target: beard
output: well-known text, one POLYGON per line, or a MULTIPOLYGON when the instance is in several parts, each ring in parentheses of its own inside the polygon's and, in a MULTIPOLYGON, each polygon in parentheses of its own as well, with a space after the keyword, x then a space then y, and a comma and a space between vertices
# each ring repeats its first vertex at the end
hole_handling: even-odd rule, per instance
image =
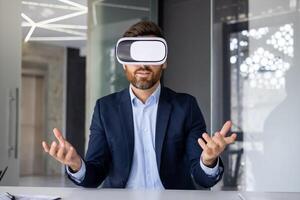
POLYGON ((162 67, 159 68, 161 69, 157 72, 152 71, 150 67, 146 66, 136 69, 133 73, 130 73, 126 68, 126 74, 127 78, 132 85, 137 88, 142 90, 146 90, 151 88, 160 80, 162 69, 162 67), (144 75, 146 76, 139 76, 140 74, 144 75), (147 76, 145 75, 146 73, 147 75, 147 76))

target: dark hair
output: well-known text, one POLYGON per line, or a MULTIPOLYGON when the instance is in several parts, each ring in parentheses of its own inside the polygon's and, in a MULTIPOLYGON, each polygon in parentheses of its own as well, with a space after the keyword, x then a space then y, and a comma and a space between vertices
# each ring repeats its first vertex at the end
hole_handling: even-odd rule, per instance
POLYGON ((123 35, 123 37, 130 37, 145 36, 152 35, 157 37, 161 37, 164 38, 162 31, 158 25, 153 22, 149 21, 141 21, 131 26, 123 35))

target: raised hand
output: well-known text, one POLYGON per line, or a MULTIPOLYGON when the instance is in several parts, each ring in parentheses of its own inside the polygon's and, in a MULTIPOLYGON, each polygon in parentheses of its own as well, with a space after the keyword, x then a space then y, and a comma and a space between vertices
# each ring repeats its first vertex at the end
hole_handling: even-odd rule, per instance
POLYGON ((58 145, 56 141, 53 141, 50 147, 49 146, 45 141, 41 142, 44 149, 44 151, 48 153, 54 158, 58 161, 65 165, 69 166, 75 172, 79 170, 81 166, 81 159, 74 148, 69 142, 64 139, 60 131, 56 128, 52 130, 59 143, 58 145))
POLYGON ((201 157, 203 164, 207 166, 213 166, 217 159, 224 150, 225 149, 227 145, 234 143, 236 139, 237 135, 235 134, 231 134, 231 136, 226 137, 226 135, 229 131, 232 125, 231 121, 227 121, 224 125, 220 132, 216 132, 211 138, 207 133, 202 133, 202 138, 199 138, 198 141, 199 144, 203 150, 201 157))

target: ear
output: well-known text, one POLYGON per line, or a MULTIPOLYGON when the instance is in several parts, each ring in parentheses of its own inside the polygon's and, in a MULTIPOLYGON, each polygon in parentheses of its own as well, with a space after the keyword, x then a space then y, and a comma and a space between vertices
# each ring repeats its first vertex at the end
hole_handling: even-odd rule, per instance
POLYGON ((162 69, 166 69, 167 68, 167 64, 166 61, 163 65, 162 63, 162 69))
POLYGON ((124 64, 122 65, 124 70, 126 69, 126 65, 124 64))

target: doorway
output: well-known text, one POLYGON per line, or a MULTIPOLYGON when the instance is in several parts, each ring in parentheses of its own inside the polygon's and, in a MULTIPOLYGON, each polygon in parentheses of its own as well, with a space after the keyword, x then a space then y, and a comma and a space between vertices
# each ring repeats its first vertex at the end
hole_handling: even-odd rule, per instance
POLYGON ((21 111, 22 115, 21 120, 21 130, 20 153, 20 176, 42 176, 46 174, 45 154, 43 152, 41 146, 41 142, 45 133, 45 116, 46 100, 45 96, 46 92, 46 69, 44 64, 32 63, 23 62, 22 69, 22 90, 21 94, 22 98, 21 105, 21 111))

